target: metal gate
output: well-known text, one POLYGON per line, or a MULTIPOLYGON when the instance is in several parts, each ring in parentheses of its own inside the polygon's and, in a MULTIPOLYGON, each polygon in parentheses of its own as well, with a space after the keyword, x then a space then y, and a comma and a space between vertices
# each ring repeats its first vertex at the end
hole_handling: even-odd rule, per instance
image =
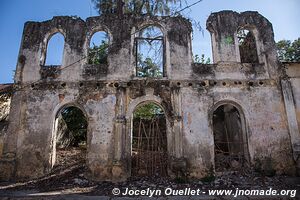
POLYGON ((157 176, 167 176, 168 161, 167 146, 166 125, 165 116, 157 116, 151 119, 134 119, 133 123, 132 148, 132 176, 150 176, 152 177, 157 176))

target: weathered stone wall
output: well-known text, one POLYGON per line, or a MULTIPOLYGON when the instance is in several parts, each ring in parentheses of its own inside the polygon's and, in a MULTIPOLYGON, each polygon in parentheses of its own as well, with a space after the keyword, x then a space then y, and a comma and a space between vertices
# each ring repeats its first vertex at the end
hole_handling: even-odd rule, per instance
POLYGON ((229 11, 222 11, 220 12, 211 14, 207 21, 207 29, 211 32, 212 39, 213 59, 215 63, 223 62, 230 63, 239 63, 241 62, 238 42, 237 33, 240 28, 245 28, 251 31, 254 36, 256 40, 257 53, 258 57, 259 63, 249 69, 250 72, 256 71, 257 72, 250 77, 253 78, 276 78, 278 75, 278 63, 275 43, 274 39, 274 35, 271 23, 257 12, 248 11, 240 13, 229 11))
POLYGON ((191 25, 186 19, 179 17, 174 18, 166 17, 142 17, 138 18, 130 16, 125 16, 121 19, 115 16, 93 17, 87 18, 86 22, 79 18, 65 17, 55 17, 51 20, 43 22, 29 22, 25 23, 22 41, 15 78, 16 82, 29 83, 40 80, 50 80, 72 82, 91 80, 129 80, 136 74, 135 68, 134 38, 138 30, 150 25, 154 25, 160 28, 164 36, 164 46, 166 51, 164 56, 166 72, 169 78, 181 74, 180 78, 189 79, 192 59, 191 48, 191 25), (98 31, 106 31, 110 38, 110 42, 108 60, 108 66, 97 66, 87 64, 87 57, 90 40, 93 34, 98 31), (48 41, 55 32, 61 32, 65 36, 64 52, 62 66, 66 68, 63 70, 59 69, 53 70, 53 67, 45 66, 46 51, 48 41), (184 69, 180 66, 188 66, 184 69), (72 68, 66 66, 72 65, 72 68))
POLYGON ((295 103, 298 125, 299 131, 300 129, 300 63, 284 63, 284 64, 286 67, 286 72, 291 84, 293 93, 293 99, 295 103))
POLYGON ((55 17, 51 20, 43 22, 26 22, 15 78, 16 84, 10 114, 9 134, 5 140, 3 155, 0 164, 1 179, 29 179, 41 176, 51 171, 51 161, 53 156, 54 121, 57 114, 61 109, 69 105, 77 106, 85 113, 88 122, 87 145, 87 175, 90 179, 119 181, 130 177, 132 116, 135 108, 142 103, 154 102, 162 107, 166 115, 168 150, 171 159, 186 159, 189 175, 193 177, 203 177, 214 171, 214 140, 212 122, 212 116, 215 109, 222 104, 231 104, 239 110, 242 120, 246 143, 245 148, 249 162, 252 166, 267 159, 272 162, 270 166, 279 173, 289 173, 293 171, 294 165, 285 104, 282 93, 280 82, 282 72, 277 60, 271 23, 256 12, 237 13, 230 11, 214 13, 209 17, 207 25, 212 34, 213 51, 215 64, 205 65, 192 63, 191 42, 191 23, 180 17, 139 17, 125 16, 121 19, 115 16, 92 17, 84 21, 78 18, 64 17, 55 17), (164 35, 164 62, 167 76, 161 78, 147 78, 135 77, 134 33, 147 25, 155 25, 160 27, 164 35), (250 63, 240 63, 236 48, 235 32, 241 25, 247 25, 255 30, 260 57, 259 62, 254 65, 250 63), (86 57, 90 39, 94 31, 106 30, 111 38, 107 65, 88 65, 86 57), (61 32, 65 37, 64 53, 62 65, 54 69, 44 65, 45 51, 49 37, 56 32, 61 32), (226 37, 233 37, 229 44, 226 37))
POLYGON ((8 124, 9 113, 11 100, 12 90, 13 85, 11 84, 3 84, 5 85, 0 85, 0 158, 1 158, 3 147, 4 138, 7 132, 8 124))
POLYGON ((298 171, 299 173, 300 165, 300 131, 299 133, 300 127, 300 92, 299 88, 300 84, 300 67, 299 63, 284 63, 286 74, 286 76, 281 80, 284 99, 287 115, 288 126, 290 134, 290 138, 291 140, 294 159, 297 164, 298 171))

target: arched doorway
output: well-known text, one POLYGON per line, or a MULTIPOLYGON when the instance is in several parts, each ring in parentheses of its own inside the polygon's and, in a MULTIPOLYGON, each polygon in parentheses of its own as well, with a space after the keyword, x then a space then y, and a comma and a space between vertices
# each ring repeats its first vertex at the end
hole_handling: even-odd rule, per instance
POLYGON ((167 127, 165 114, 162 108, 158 105, 152 102, 149 102, 140 104, 136 107, 133 113, 132 126, 132 134, 131 163, 131 176, 147 176, 151 177, 160 176, 167 176, 168 162, 167 134, 166 127, 167 127))
POLYGON ((56 169, 56 168, 60 169, 65 168, 76 165, 80 166, 85 165, 86 156, 87 140, 87 128, 88 124, 87 119, 85 115, 82 110, 75 106, 66 106, 59 110, 55 118, 53 133, 53 142, 52 140, 53 149, 51 161, 52 168, 56 169))
POLYGON ((214 140, 215 162, 215 170, 217 171, 236 170, 241 169, 247 166, 248 155, 247 134, 246 135, 245 120, 243 114, 238 108, 231 104, 222 104, 215 109, 213 113, 213 128, 214 140))

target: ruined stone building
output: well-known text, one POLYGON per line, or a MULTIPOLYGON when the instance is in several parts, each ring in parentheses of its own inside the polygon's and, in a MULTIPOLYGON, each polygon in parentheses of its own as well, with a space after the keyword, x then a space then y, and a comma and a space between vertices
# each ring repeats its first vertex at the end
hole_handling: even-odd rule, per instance
POLYGON ((87 134, 86 176, 93 180, 119 181, 131 177, 133 114, 137 107, 152 102, 161 108, 165 116, 166 152, 168 157, 167 173, 170 177, 183 167, 188 176, 198 178, 204 177, 222 168, 234 167, 239 165, 260 168, 264 170, 272 170, 278 174, 293 173, 299 170, 300 138, 300 69, 299 65, 283 65, 278 62, 272 24, 257 12, 243 12, 223 11, 210 14, 206 26, 211 35, 213 58, 213 64, 194 63, 191 44, 192 27, 189 21, 181 17, 158 17, 148 16, 134 17, 126 15, 122 18, 107 15, 83 19, 72 17, 58 17, 42 22, 26 22, 24 29, 15 76, 14 91, 12 97, 7 130, 2 135, 0 167, 0 180, 12 180, 31 179, 43 176, 50 172, 55 162, 57 117, 62 109, 71 106, 79 108, 88 121, 87 134), (148 45, 155 40, 161 43, 162 49, 160 71, 160 76, 144 77, 139 74, 139 41, 144 39, 148 45), (109 38, 106 62, 91 65, 87 60, 91 37, 98 31, 105 31, 109 38), (61 66, 45 65, 47 43, 56 32, 62 34, 65 42, 61 66), (147 38, 142 31, 149 26, 159 29, 160 35, 147 38), (230 157, 230 162, 225 161, 230 157))

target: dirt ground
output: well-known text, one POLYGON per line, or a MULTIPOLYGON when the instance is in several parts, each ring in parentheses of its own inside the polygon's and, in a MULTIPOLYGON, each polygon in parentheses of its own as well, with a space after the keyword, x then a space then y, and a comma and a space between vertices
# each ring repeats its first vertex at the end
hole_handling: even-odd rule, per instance
POLYGON ((88 180, 84 177, 85 167, 85 151, 74 147, 68 150, 61 150, 57 152, 57 163, 54 167, 52 173, 47 176, 34 180, 26 182, 9 183, 5 182, 0 183, 0 189, 1 193, 9 193, 19 191, 30 191, 34 193, 51 192, 57 192, 68 191, 71 193, 77 193, 94 196, 112 196, 112 189, 118 187, 121 191, 125 191, 125 188, 137 189, 146 189, 150 187, 152 189, 165 189, 166 187, 170 187, 174 189, 189 188, 195 189, 199 188, 203 191, 210 189, 233 189, 237 188, 242 189, 267 189, 271 188, 276 189, 297 189, 297 192, 300 192, 300 178, 298 177, 279 176, 267 177, 255 172, 249 170, 220 173, 215 177, 209 177, 199 180, 189 180, 154 177, 133 177, 126 181, 118 183, 102 182, 93 182, 88 180))

